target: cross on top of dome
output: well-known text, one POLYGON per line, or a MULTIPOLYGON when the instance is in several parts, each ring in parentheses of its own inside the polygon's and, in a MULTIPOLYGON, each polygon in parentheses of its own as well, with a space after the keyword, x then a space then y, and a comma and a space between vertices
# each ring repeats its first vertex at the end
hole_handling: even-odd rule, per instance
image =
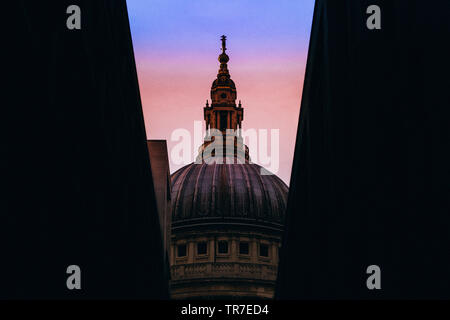
POLYGON ((224 35, 223 34, 221 38, 222 44, 222 51, 224 54, 227 48, 226 47, 226 36, 224 35))

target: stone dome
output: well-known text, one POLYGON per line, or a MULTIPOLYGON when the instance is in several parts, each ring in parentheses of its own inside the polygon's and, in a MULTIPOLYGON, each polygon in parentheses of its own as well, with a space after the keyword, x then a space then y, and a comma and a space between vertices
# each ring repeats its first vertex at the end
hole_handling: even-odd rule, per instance
POLYGON ((288 187, 279 177, 269 173, 259 165, 250 163, 234 164, 203 163, 199 164, 192 163, 180 169, 171 175, 172 190, 171 194, 172 204, 172 226, 209 223, 235 223, 239 224, 246 223, 253 225, 269 226, 279 228, 283 226, 288 192, 288 187))

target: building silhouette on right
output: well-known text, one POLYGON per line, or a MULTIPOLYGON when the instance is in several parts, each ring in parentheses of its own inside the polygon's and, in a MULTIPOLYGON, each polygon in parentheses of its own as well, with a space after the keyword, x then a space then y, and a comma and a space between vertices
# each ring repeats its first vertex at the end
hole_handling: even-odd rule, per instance
POLYGON ((277 299, 409 299, 450 298, 450 169, 450 125, 450 98, 448 94, 449 50, 442 47, 450 32, 450 24, 447 17, 448 2, 436 2, 432 5, 416 1, 349 1, 317 0, 313 21, 287 211, 286 230, 281 251, 276 295, 277 299), (381 8, 381 30, 370 30, 367 26, 367 7, 375 4, 381 8), (366 283, 370 275, 366 270, 373 265, 379 266, 381 271, 381 290, 370 290, 366 283))

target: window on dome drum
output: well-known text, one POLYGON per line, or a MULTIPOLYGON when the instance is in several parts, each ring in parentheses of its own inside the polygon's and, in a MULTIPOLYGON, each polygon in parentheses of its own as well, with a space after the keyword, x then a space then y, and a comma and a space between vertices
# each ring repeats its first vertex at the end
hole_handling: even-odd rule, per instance
POLYGON ((249 253, 249 243, 247 242, 240 242, 239 245, 239 253, 241 254, 248 255, 249 253))
POLYGON ((187 249, 186 244, 182 244, 177 246, 177 256, 180 257, 185 257, 187 252, 187 249))
POLYGON ((227 96, 225 93, 222 93, 221 96, 221 98, 225 99, 227 96))
POLYGON ((268 245, 264 244, 260 244, 260 256, 263 257, 268 257, 269 255, 269 249, 268 245))
POLYGON ((207 253, 207 243, 205 242, 201 242, 197 243, 197 254, 200 255, 206 255, 207 253))
POLYGON ((226 241, 219 241, 218 244, 218 253, 221 254, 227 254, 228 252, 228 242, 226 241))

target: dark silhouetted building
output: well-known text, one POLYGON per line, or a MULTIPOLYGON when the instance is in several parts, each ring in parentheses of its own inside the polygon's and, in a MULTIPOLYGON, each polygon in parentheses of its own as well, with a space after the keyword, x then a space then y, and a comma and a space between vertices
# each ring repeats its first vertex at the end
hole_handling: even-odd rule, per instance
POLYGON ((171 194, 170 173, 168 153, 166 140, 148 140, 147 143, 150 159, 152 176, 154 185, 156 202, 160 225, 161 234, 163 239, 164 261, 164 265, 166 265, 168 271, 169 262, 167 254, 169 246, 170 238, 171 208, 171 194))
POLYGON ((82 1, 75 1, 81 7, 81 30, 69 30, 66 25, 68 6, 74 3, 67 1, 17 1, 11 12, 17 14, 14 41, 8 44, 14 51, 14 60, 5 63, 15 67, 7 82, 15 86, 14 98, 4 114, 9 125, 7 147, 8 173, 1 179, 8 191, 3 194, 6 210, 0 210, 1 261, 0 266, 0 298, 79 299, 159 299, 168 297, 168 279, 164 277, 163 248, 141 104, 127 11, 125 0, 111 1, 82 1), (69 290, 65 283, 69 276, 66 272, 69 265, 78 265, 81 270, 81 290, 69 290))
POLYGON ((286 220, 286 231, 281 252, 276 296, 281 299, 393 299, 450 298, 450 170, 450 142, 449 47, 444 45, 450 36, 449 2, 363 0, 316 0, 303 94, 286 220), (370 15, 366 12, 370 5, 378 5, 381 13, 381 29, 368 29, 366 23, 370 15), (367 268, 373 265, 380 267, 381 290, 369 290, 367 268))

